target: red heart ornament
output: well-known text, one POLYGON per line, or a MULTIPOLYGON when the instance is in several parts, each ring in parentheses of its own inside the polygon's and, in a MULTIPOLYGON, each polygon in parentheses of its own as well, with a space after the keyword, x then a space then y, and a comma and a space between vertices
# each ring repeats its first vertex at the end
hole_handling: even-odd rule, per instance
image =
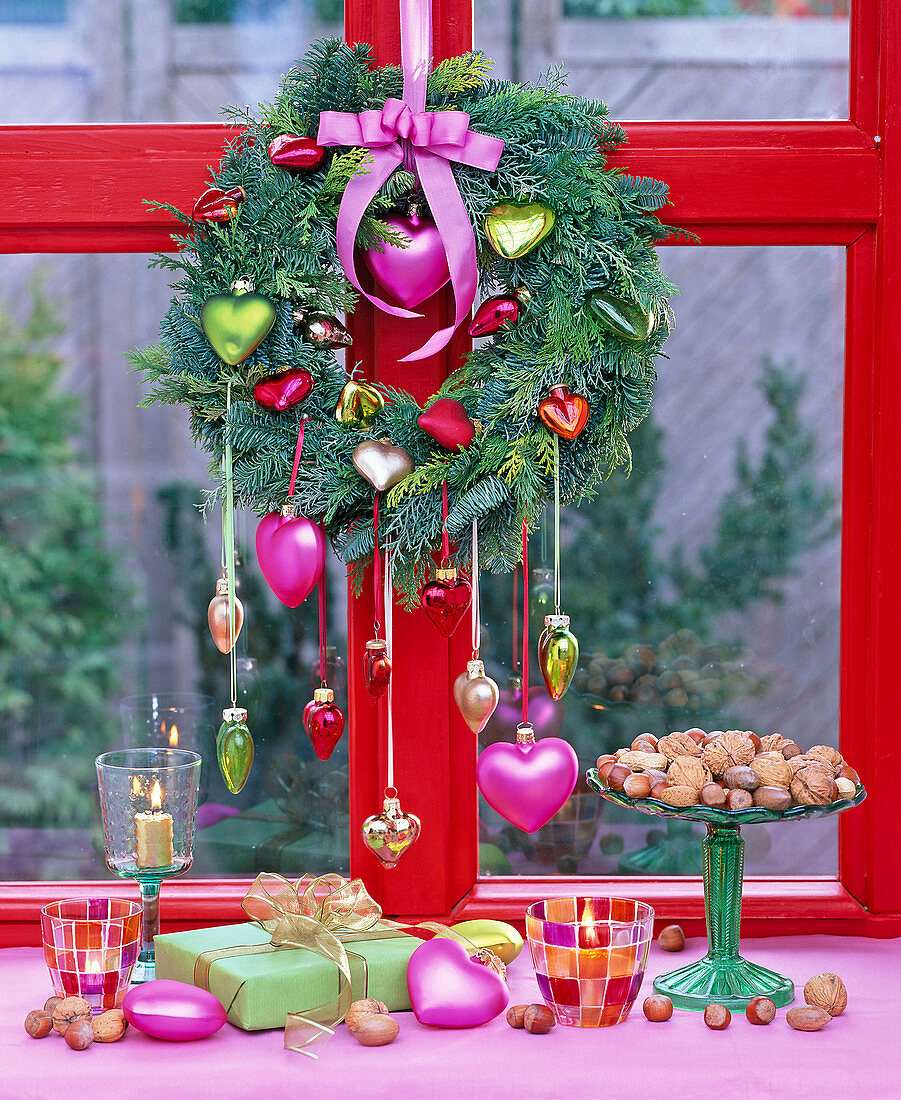
POLYGON ((440 446, 452 451, 461 447, 465 449, 470 446, 475 436, 475 427, 461 402, 451 398, 440 398, 418 416, 417 421, 420 428, 438 442, 440 446))
POLYGON ((318 168, 325 154, 325 149, 312 138, 283 133, 271 141, 268 147, 268 154, 273 165, 290 171, 311 172, 318 168))
POLYGON ((566 386, 553 387, 548 396, 539 403, 538 410, 539 417, 549 429, 565 439, 575 439, 586 426, 589 414, 589 403, 584 396, 571 393, 566 386))
POLYGON ((196 221, 204 220, 218 222, 224 222, 229 221, 236 217, 239 204, 244 201, 245 195, 243 188, 237 187, 225 192, 218 188, 210 188, 203 192, 194 205, 192 212, 192 219, 196 221))
POLYGON ((281 412, 304 400, 313 388, 313 378, 307 371, 297 368, 266 378, 256 384, 253 392, 255 400, 262 406, 281 412))
POLYGON ((477 310, 468 330, 468 334, 474 338, 486 336, 496 332, 506 325, 515 323, 518 318, 520 310, 520 301, 515 297, 497 296, 484 300, 477 310))
POLYGON ((471 584, 468 579, 456 576, 456 569, 451 570, 439 569, 435 579, 423 585, 420 591, 420 605, 444 637, 450 637, 458 625, 470 605, 472 594, 471 584))

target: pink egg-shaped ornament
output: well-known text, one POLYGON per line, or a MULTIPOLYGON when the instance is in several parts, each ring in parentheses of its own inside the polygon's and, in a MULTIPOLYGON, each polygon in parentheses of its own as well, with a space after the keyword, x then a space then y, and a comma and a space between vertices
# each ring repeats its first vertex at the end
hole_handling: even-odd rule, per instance
POLYGON ((226 1010, 217 998, 209 992, 189 984, 169 979, 157 979, 132 988, 125 996, 122 1005, 126 1020, 138 1030, 152 1037, 170 1041, 188 1041, 210 1037, 226 1023, 226 1010))
POLYGON ((506 1009, 509 999, 506 983, 497 972, 469 956, 465 948, 456 941, 439 937, 425 942, 413 952, 408 963, 407 978, 409 996, 416 1019, 422 1024, 447 1028, 472 1028, 492 1020, 506 1009))

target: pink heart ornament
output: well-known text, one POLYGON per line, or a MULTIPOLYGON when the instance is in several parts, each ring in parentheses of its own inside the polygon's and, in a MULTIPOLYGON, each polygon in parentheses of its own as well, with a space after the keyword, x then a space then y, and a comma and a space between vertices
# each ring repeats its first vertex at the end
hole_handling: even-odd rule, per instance
POLYGON ((325 539, 321 528, 307 518, 272 512, 259 521, 256 533, 256 552, 261 571, 270 587, 281 602, 290 607, 298 607, 317 583, 324 569, 325 551, 325 539))
POLYGON ((430 218, 417 215, 406 216, 394 214, 379 218, 409 239, 410 243, 405 249, 389 244, 383 244, 384 252, 367 249, 363 254, 364 262, 381 288, 400 306, 411 309, 429 298, 449 281, 450 276, 444 244, 437 228, 430 218))
POLYGON ((495 1018, 506 1009, 510 998, 506 984, 498 974, 469 956, 461 944, 453 940, 437 937, 424 943, 414 951, 407 965, 407 985, 413 1011, 419 1023, 432 1026, 450 1028, 469 1028, 479 1026, 495 1018))
POLYGON ((494 743, 484 750, 479 757, 476 770, 477 785, 488 803, 506 820, 526 833, 535 833, 556 814, 571 795, 579 775, 579 763, 576 753, 568 742, 560 738, 551 737, 529 744, 494 743))

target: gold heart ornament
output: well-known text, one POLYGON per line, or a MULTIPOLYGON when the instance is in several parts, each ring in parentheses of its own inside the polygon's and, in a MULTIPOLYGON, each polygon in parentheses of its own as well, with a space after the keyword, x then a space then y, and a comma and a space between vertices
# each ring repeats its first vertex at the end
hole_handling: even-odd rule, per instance
POLYGON ((340 423, 360 428, 366 428, 384 408, 384 398, 370 383, 348 381, 342 391, 335 412, 336 420, 340 423))
POLYGON ((216 294, 205 300, 201 310, 201 326, 211 346, 225 363, 234 366, 246 359, 260 344, 268 334, 276 320, 276 309, 271 301, 259 294, 246 292, 216 294))
POLYGON ((540 202, 505 200, 494 207, 485 218, 484 225, 485 232, 492 247, 501 257, 510 260, 517 259, 525 255, 540 244, 550 234, 555 222, 555 213, 552 208, 540 202))
POLYGON ((415 465, 410 453, 403 448, 374 440, 368 440, 357 445, 351 455, 353 464, 360 474, 379 492, 388 490, 414 471, 415 465))

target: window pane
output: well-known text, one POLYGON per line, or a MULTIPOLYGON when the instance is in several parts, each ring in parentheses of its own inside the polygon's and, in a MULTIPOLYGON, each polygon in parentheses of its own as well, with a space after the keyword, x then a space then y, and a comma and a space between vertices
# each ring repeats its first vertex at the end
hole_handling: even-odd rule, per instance
MULTIPOLYGON (((558 724, 579 753, 582 771, 648 729, 657 736, 693 727, 778 732, 806 747, 838 743, 840 492, 842 385, 843 248, 690 248, 666 249, 663 263, 682 291, 676 302, 677 327, 658 366, 660 376, 652 417, 631 436, 635 464, 630 478, 617 471, 590 504, 564 513, 562 529, 562 610, 569 614, 581 647, 580 668, 556 715, 546 694, 532 705, 538 735, 552 733, 558 724)), ((586 793, 577 795, 545 829, 530 838, 518 833, 482 804, 482 873, 699 873, 701 828, 644 816, 586 793)), ((835 874, 837 869, 836 823, 830 820, 746 829, 746 871, 768 874, 835 874)), ((485 620, 496 679, 505 685, 513 652, 512 579, 504 576, 483 584, 485 620)), ((530 546, 533 643, 552 597, 550 516, 530 546)), ((481 741, 513 738, 499 710, 481 741)), ((541 684, 533 647, 532 684, 541 684)))
MULTIPOLYGON (((104 867, 93 758, 108 748, 159 742, 200 750, 204 763, 193 876, 245 876, 289 866, 325 872, 348 870, 347 734, 327 763, 316 760, 301 725, 301 713, 312 692, 318 645, 316 595, 292 612, 276 601, 262 578, 253 556, 255 517, 239 513, 236 532, 242 559, 237 576, 246 619, 237 644, 239 701, 249 709, 257 756, 242 794, 230 796, 218 772, 214 745, 223 707, 229 705, 228 659, 214 647, 205 619, 220 567, 220 514, 217 507, 205 523, 196 506, 208 481, 206 455, 194 448, 183 409, 137 408, 141 393, 122 353, 153 342, 170 294, 161 275, 146 269, 147 256, 3 257, 0 311, 0 867, 0 878, 102 878, 104 867)), ((328 583, 329 643, 346 653, 345 570, 333 557, 328 583)), ((328 677, 346 714, 346 671, 342 663, 328 677)))
POLYGON ((574 92, 605 101, 615 119, 675 119, 848 118, 849 32, 847 0, 475 0, 476 45, 497 61, 497 76, 531 81, 550 66, 561 65, 574 92))
POLYGON ((138 7, 122 0, 45 0, 40 3, 0 2, 0 116, 1 123, 151 122, 219 120, 222 106, 272 100, 282 73, 291 67, 312 42, 326 36, 343 36, 343 0, 144 0, 138 7))

